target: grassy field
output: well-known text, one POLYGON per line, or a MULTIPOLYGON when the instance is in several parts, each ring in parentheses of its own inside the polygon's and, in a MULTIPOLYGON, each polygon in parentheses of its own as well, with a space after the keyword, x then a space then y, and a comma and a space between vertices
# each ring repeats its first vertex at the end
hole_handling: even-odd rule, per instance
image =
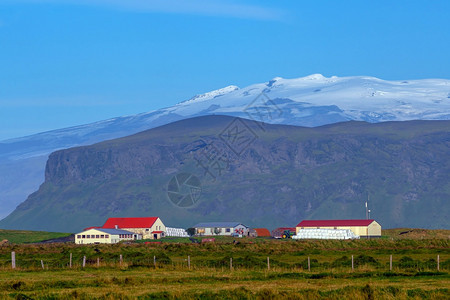
POLYGON ((220 238, 214 243, 187 243, 188 239, 164 239, 161 244, 151 243, 82 246, 70 244, 25 244, 0 247, 0 299, 7 299, 222 299, 442 299, 448 299, 450 283, 450 239, 409 239, 388 237, 384 239, 343 241, 319 240, 303 241, 260 239, 237 239, 235 244, 231 238, 220 238), (11 250, 16 254, 16 269, 11 269, 11 250), (390 254, 393 258, 393 269, 389 267, 390 254), (437 255, 440 259, 440 270, 437 271, 437 255), (70 252, 73 258, 72 267, 69 267, 70 252), (82 267, 83 257, 86 257, 86 266, 82 267), (308 257, 311 263, 308 271, 308 257), (267 256, 271 264, 267 266, 267 256), (352 271, 352 255, 354 267, 352 271))
POLYGON ((409 228, 396 228, 394 229, 386 229, 382 230, 382 235, 389 238, 396 239, 450 239, 450 230, 439 229, 435 229, 431 230, 432 229, 409 228))
POLYGON ((189 270, 147 269, 143 268, 131 269, 89 269, 83 270, 68 270, 33 272, 0 272, 0 298, 5 299, 119 299, 261 299, 390 299, 444 299, 448 298, 449 277, 447 273, 395 273, 367 272, 367 270, 359 270, 355 272, 330 272, 326 273, 308 272, 291 272, 279 270, 219 270, 213 269, 189 270))
POLYGON ((47 240, 53 239, 70 236, 70 233, 47 232, 41 231, 36 231, 14 230, 8 230, 0 229, 0 242, 4 240, 8 240, 8 242, 16 244, 29 243, 35 243, 47 240))

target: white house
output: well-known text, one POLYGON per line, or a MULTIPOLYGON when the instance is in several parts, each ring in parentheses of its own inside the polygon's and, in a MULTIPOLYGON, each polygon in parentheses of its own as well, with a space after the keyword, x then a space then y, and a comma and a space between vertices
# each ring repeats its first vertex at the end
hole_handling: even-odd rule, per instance
POLYGON ((248 236, 249 228, 241 223, 237 222, 208 222, 196 224, 193 228, 195 228, 195 234, 201 236, 207 236, 220 235, 227 236, 225 235, 232 236, 230 235, 248 236))
POLYGON ((101 244, 99 243, 112 244, 117 243, 121 241, 130 241, 135 240, 142 239, 141 235, 129 231, 117 229, 92 228, 76 234, 75 237, 75 244, 101 244))
POLYGON ((130 231, 134 233, 142 235, 143 239, 158 239, 165 236, 166 226, 164 225, 159 217, 134 217, 128 218, 109 218, 101 228, 120 229, 130 231))

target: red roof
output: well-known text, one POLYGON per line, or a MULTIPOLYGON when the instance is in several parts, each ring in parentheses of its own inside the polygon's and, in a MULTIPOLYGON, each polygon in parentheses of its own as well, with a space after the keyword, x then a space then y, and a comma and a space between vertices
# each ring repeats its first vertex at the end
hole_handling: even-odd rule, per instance
POLYGON ((163 231, 152 231, 152 234, 159 234, 163 233, 163 231))
POLYGON ((256 232, 258 237, 270 237, 271 235, 268 229, 264 228, 256 228, 254 229, 256 232))
POLYGON ((102 228, 98 226, 92 226, 90 227, 84 228, 83 231, 87 231, 88 230, 98 228, 102 228))
POLYGON ((296 228, 294 227, 280 227, 273 230, 274 231, 286 231, 284 230, 296 231, 296 228))
POLYGON ((159 217, 144 217, 140 218, 108 218, 108 219, 102 227, 103 228, 116 228, 116 224, 119 229, 128 228, 151 228, 158 218, 159 217))
POLYGON ((367 226, 371 224, 375 220, 371 219, 362 219, 358 220, 304 220, 297 225, 297 227, 326 227, 345 226, 367 226))

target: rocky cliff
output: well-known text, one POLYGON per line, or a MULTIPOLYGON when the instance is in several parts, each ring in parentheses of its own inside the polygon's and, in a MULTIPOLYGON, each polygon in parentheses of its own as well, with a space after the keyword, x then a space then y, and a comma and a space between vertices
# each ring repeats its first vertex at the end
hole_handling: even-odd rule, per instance
POLYGON ((257 227, 293 226, 305 218, 365 218, 364 204, 368 195, 373 217, 384 227, 405 227, 448 228, 448 200, 450 196, 450 129, 450 121, 424 121, 390 122, 374 124, 353 121, 313 128, 266 124, 225 116, 207 116, 180 121, 123 138, 104 142, 90 146, 67 149, 51 154, 46 166, 45 183, 10 215, 0 222, 1 228, 61 231, 76 231, 88 226, 102 224, 106 218, 116 216, 159 216, 168 226, 189 227, 200 221, 238 221, 257 227))

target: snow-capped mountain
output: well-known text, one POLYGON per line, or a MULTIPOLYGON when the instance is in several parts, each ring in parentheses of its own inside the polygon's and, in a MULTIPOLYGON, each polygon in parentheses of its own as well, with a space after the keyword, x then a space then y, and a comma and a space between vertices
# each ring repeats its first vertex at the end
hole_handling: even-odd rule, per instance
POLYGON ((450 120, 450 80, 442 79, 409 80, 405 81, 387 81, 372 77, 325 77, 319 74, 314 74, 306 77, 291 79, 275 78, 267 82, 255 84, 242 88, 230 86, 196 96, 170 107, 136 115, 120 117, 85 125, 51 131, 20 138, 12 139, 0 142, 0 217, 4 217, 10 212, 43 182, 44 176, 45 161, 48 154, 56 150, 75 146, 91 144, 105 140, 124 136, 190 117, 217 114, 236 116, 276 124, 286 124, 311 127, 350 120, 357 120, 370 122, 399 121, 418 119, 429 120, 450 120))

